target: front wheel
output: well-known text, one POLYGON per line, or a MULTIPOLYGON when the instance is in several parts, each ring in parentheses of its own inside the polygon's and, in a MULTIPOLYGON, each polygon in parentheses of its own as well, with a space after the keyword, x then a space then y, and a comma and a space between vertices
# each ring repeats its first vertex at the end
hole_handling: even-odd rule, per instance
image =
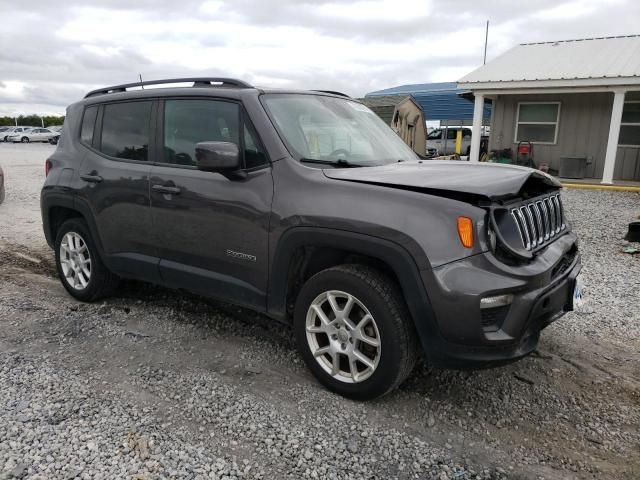
POLYGON ((29 143, 29 141, 30 141, 28 137, 22 137, 21 142, 24 143, 29 143))
POLYGON ((100 258, 86 223, 83 219, 73 218, 63 223, 57 233, 55 243, 55 255, 57 272, 65 289, 76 299, 87 302, 91 302, 110 295, 117 286, 118 278, 108 270, 100 258))
POLYGON ((334 267, 316 274, 305 283, 296 301, 294 316, 294 326, 298 347, 307 365, 320 382, 329 389, 344 396, 358 400, 368 400, 384 395, 399 386, 413 370, 417 356, 417 342, 410 316, 399 288, 392 279, 375 269, 361 265, 353 264, 334 267))

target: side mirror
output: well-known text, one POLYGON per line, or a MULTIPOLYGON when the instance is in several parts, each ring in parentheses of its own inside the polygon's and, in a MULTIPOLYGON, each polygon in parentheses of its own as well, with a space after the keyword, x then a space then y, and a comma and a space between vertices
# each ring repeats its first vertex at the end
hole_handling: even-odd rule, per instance
POLYGON ((210 142, 201 142, 197 143, 195 148, 196 164, 197 168, 202 171, 228 173, 241 169, 240 160, 240 155, 238 147, 235 143, 215 141, 210 142))

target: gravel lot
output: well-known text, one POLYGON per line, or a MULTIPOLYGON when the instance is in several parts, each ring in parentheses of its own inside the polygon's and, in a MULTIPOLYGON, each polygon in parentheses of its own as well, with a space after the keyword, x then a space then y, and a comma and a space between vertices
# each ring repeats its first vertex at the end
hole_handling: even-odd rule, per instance
POLYGON ((147 285, 127 282, 116 297, 102 304, 80 304, 67 295, 53 273, 52 257, 41 232, 39 198, 45 159, 54 146, 0 144, 0 164, 6 172, 7 200, 0 207, 0 478, 65 479, 239 478, 288 479, 310 478, 531 479, 640 479, 640 257, 621 253, 626 224, 640 213, 640 194, 573 190, 564 192, 565 204, 581 239, 588 304, 583 312, 570 314, 544 331, 538 352, 513 365, 475 372, 436 371, 421 365, 400 390, 378 401, 364 404, 348 401, 326 391, 315 382, 298 357, 289 331, 252 312, 147 285))

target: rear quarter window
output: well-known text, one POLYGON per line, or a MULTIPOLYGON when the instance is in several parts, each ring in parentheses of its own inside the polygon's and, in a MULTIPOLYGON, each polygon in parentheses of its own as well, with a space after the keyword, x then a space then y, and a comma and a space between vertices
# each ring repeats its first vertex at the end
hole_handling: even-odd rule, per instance
POLYGON ((93 105, 95 106, 90 106, 85 109, 83 116, 81 128, 81 141, 91 147, 93 140, 94 129, 98 110, 98 105, 93 105))

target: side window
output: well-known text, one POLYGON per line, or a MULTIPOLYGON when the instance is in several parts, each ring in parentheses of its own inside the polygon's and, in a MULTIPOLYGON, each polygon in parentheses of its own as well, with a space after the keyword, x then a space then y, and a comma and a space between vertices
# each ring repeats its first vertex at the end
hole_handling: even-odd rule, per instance
POLYGON ((164 162, 182 165, 196 165, 195 148, 197 143, 207 141, 217 141, 230 142, 240 146, 240 118, 239 106, 235 103, 212 100, 199 100, 166 100, 164 111, 164 162))
POLYGON ((92 144, 94 128, 98 110, 98 106, 94 105, 89 107, 85 109, 82 121, 81 130, 81 141, 88 145, 92 144))
POLYGON ((245 122, 243 126, 244 154, 244 165, 246 169, 255 168, 266 164, 268 159, 260 147, 254 129, 245 122))
POLYGON ((146 161, 148 157, 148 151, 150 134, 149 130, 151 107, 151 102, 147 101, 105 104, 103 118, 100 151, 111 156, 125 159, 146 161))
POLYGON ((450 140, 456 140, 457 136, 458 129, 448 129, 447 132, 447 139, 450 140))

